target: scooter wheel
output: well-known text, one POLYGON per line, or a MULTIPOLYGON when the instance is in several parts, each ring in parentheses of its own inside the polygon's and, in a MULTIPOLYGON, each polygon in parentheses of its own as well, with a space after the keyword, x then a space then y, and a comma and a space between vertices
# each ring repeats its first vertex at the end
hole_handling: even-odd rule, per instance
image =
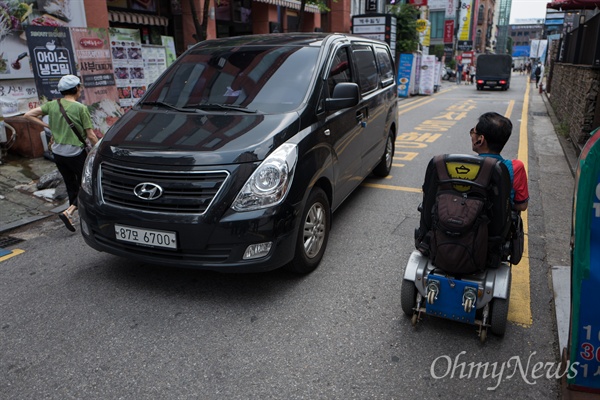
POLYGON ((499 336, 503 336, 505 333, 507 325, 507 319, 509 306, 509 302, 507 299, 497 298, 492 299, 491 315, 490 322, 490 326, 492 333, 499 336))
POLYGON ((409 280, 403 279, 401 287, 401 307, 403 312, 409 317, 413 316, 415 314, 416 300, 416 288, 414 282, 409 280))
POLYGON ((412 326, 416 326, 418 321, 418 314, 415 312, 412 317, 411 320, 411 322, 412 326))

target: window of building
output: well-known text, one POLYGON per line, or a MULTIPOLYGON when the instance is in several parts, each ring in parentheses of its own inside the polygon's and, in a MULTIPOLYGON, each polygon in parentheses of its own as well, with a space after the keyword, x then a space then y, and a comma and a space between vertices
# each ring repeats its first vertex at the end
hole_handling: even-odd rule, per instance
POLYGON ((482 25, 484 21, 485 13, 485 7, 482 3, 479 7, 478 18, 477 24, 480 25, 482 25))
POLYGON ((444 35, 445 11, 434 11, 430 12, 431 34, 431 39, 443 39, 444 35))

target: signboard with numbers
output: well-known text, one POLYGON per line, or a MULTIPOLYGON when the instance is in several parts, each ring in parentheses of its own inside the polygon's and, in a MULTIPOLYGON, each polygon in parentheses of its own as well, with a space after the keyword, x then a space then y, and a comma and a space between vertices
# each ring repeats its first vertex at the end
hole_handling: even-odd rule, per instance
POLYGON ((569 363, 576 368, 577 374, 568 375, 568 384, 571 389, 600 393, 600 309, 598 305, 598 290, 600 283, 600 130, 596 129, 584 147, 579 158, 574 195, 573 210, 571 273, 571 322, 569 342, 569 363))
POLYGON ((76 75, 74 53, 71 44, 69 28, 63 27, 52 27, 30 26, 26 28, 27 42, 29 47, 33 72, 39 97, 42 103, 62 96, 56 87, 61 77, 67 74, 71 74, 76 75))
POLYGON ((362 36, 386 42, 390 47, 393 58, 395 59, 396 36, 397 28, 396 17, 389 14, 365 14, 361 15, 352 16, 352 33, 359 36, 362 36))

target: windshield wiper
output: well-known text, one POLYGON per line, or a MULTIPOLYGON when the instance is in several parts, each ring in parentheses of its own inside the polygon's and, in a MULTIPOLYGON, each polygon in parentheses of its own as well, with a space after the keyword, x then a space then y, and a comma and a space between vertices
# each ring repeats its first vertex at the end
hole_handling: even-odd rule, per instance
POLYGON ((144 101, 137 104, 142 105, 149 105, 160 106, 176 110, 181 112, 190 113, 196 113, 197 111, 196 109, 179 107, 165 102, 159 101, 144 101))
POLYGON ((197 103, 199 104, 188 105, 188 107, 196 107, 202 110, 233 110, 248 113, 256 113, 256 110, 252 110, 240 105, 231 104, 209 103, 197 103))

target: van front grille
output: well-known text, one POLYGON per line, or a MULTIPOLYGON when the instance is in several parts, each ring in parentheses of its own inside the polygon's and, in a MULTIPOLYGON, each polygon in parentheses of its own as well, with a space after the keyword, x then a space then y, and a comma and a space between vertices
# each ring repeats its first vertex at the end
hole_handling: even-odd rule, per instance
POLYGON ((176 214, 204 214, 230 174, 226 171, 186 171, 182 172, 124 167, 107 162, 103 162, 100 167, 101 197, 106 204, 120 207, 149 212, 176 214), (138 197, 134 191, 137 186, 144 183, 158 185, 162 190, 162 195, 152 201, 138 197))

